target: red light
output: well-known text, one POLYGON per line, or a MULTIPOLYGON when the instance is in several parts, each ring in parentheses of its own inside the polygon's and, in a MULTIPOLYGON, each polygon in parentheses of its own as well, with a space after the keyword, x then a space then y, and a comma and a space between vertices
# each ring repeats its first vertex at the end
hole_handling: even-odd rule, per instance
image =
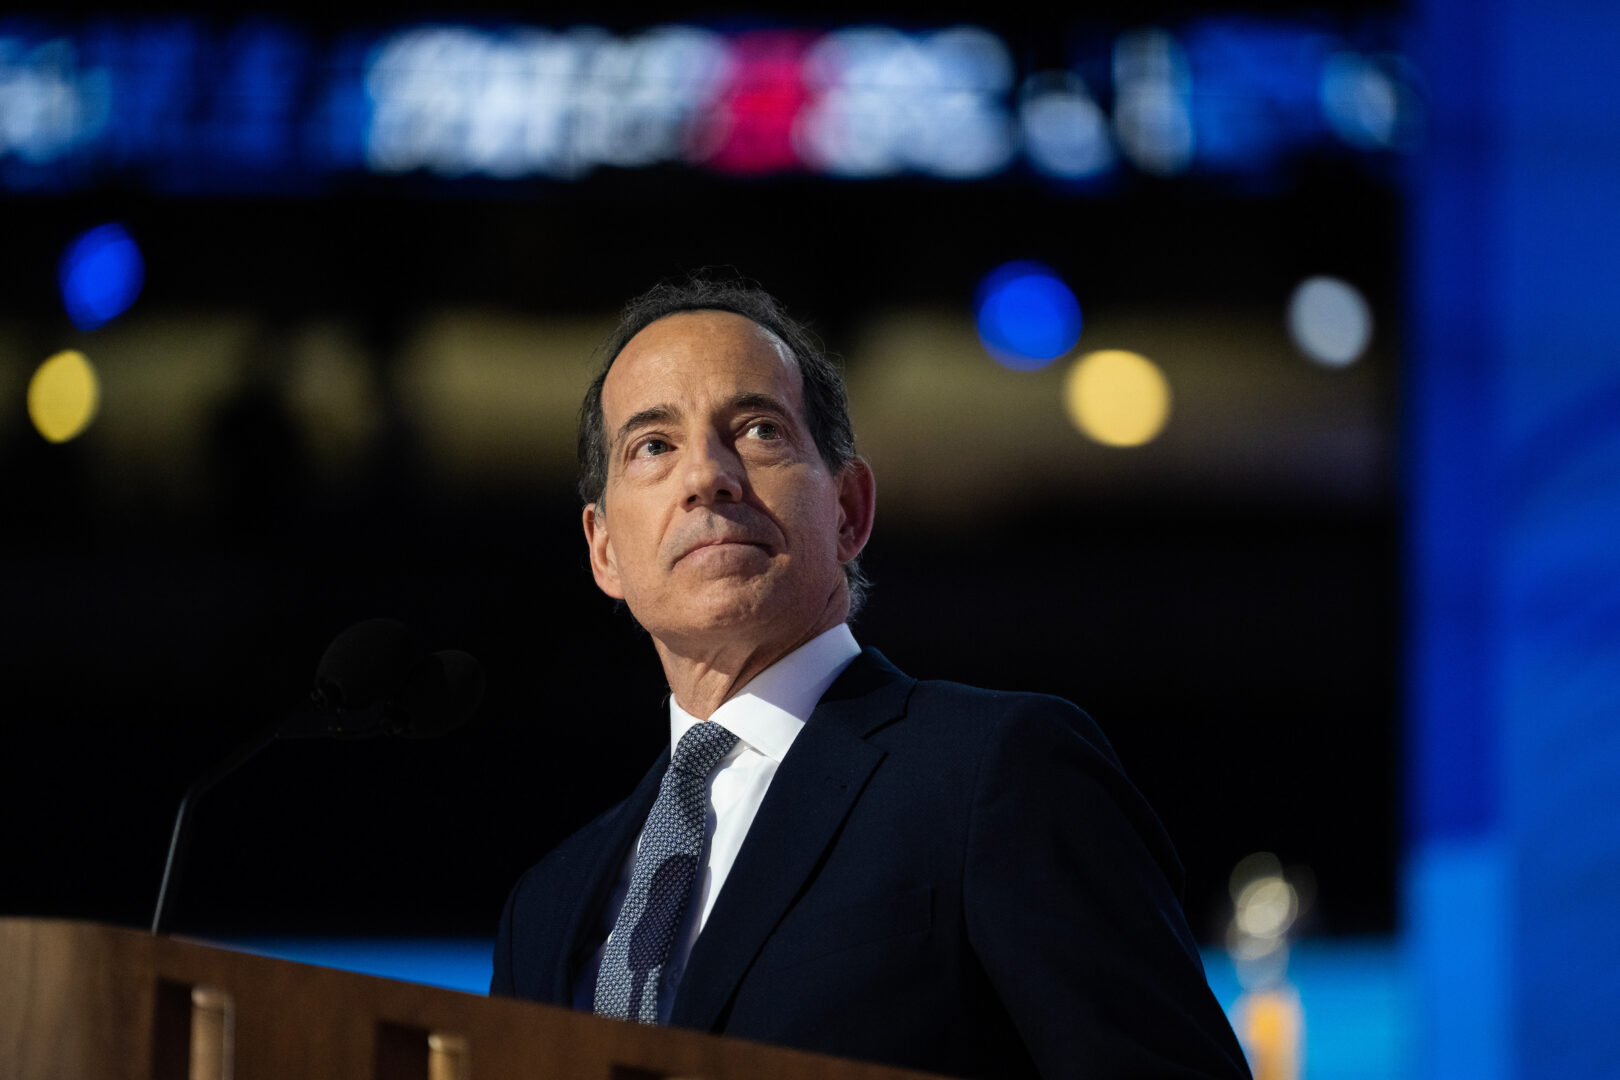
POLYGON ((770 31, 749 32, 731 40, 733 67, 730 85, 706 118, 707 131, 699 138, 699 145, 715 148, 704 156, 707 164, 717 171, 743 175, 754 175, 802 168, 804 164, 793 144, 795 120, 811 98, 803 79, 803 57, 819 35, 806 31, 770 31))

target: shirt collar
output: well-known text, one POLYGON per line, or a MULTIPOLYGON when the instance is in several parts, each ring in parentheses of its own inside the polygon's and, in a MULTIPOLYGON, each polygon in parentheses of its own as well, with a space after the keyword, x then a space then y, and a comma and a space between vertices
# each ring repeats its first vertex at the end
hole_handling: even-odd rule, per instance
MULTIPOLYGON (((763 671, 709 717, 739 736, 740 741, 780 763, 823 694, 861 650, 846 622, 817 636, 763 671)), ((701 721, 687 713, 670 697, 671 750, 688 729, 701 721)))

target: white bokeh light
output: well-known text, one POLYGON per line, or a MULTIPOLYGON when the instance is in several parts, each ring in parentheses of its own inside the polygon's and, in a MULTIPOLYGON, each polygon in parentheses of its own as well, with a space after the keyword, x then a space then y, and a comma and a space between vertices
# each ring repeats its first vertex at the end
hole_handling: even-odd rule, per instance
POLYGON ((1244 934, 1259 938, 1278 938, 1292 926, 1297 909, 1297 899, 1293 889, 1281 876, 1265 876, 1249 883, 1241 890, 1235 904, 1235 919, 1238 927, 1244 934))
POLYGON ((1373 329, 1373 318, 1370 306, 1358 289, 1341 279, 1327 276, 1316 276, 1305 280, 1294 290, 1288 305, 1287 321, 1290 335, 1301 352, 1314 362, 1327 367, 1341 368, 1352 364, 1362 356, 1371 340, 1373 329))
POLYGON ((1019 114, 1025 150, 1035 168, 1046 174, 1066 179, 1076 179, 1095 175, 1111 168, 1116 159, 1107 116, 1078 76, 1068 72, 1044 72, 1027 79, 1021 90, 1019 114))
POLYGON ((573 180, 597 166, 641 167, 682 158, 697 118, 710 106, 730 76, 730 47, 720 34, 699 28, 675 25, 655 27, 627 38, 589 26, 556 33, 531 27, 502 32, 455 26, 422 26, 385 37, 368 62, 365 82, 372 109, 366 132, 366 161, 372 170, 388 174, 427 169, 446 178, 479 174, 503 179, 538 174, 573 180))
POLYGON ((1155 175, 1168 176, 1184 172, 1192 163, 1196 143, 1190 107, 1191 76, 1183 45, 1170 32, 1156 28, 1128 32, 1116 41, 1113 54, 1115 135, 1123 152, 1138 168, 1155 175))
POLYGON ((841 177, 877 177, 908 170, 956 179, 988 176, 1008 166, 1017 150, 1015 132, 1004 99, 1013 79, 1013 62, 1003 41, 987 31, 967 25, 914 36, 884 26, 860 26, 834 31, 821 38, 805 55, 804 78, 814 100, 796 119, 794 148, 812 168, 841 177))

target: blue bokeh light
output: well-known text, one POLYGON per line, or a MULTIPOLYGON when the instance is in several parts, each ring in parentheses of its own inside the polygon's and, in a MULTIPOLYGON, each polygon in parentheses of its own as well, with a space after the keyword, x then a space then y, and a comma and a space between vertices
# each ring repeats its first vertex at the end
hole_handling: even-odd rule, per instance
POLYGON ((998 363, 1015 370, 1039 370, 1072 349, 1080 337, 1082 321, 1080 307, 1072 291, 1050 267, 1031 261, 1016 261, 1002 265, 990 273, 980 285, 975 302, 977 327, 982 343, 998 363))
POLYGON ((111 223, 90 229, 69 245, 60 262, 59 279, 64 307, 75 326, 84 331, 92 330, 119 316, 131 306, 139 293, 144 280, 144 262, 138 246, 122 225, 111 223))

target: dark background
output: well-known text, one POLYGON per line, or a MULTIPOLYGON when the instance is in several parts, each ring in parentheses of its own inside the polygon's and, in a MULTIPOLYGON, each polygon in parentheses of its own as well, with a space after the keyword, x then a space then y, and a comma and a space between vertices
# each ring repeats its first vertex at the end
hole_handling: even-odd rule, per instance
MULTIPOLYGON (((474 724, 439 741, 275 745, 202 803, 174 925, 192 933, 490 934, 511 881, 560 838, 627 792, 668 734, 652 647, 589 581, 571 486, 554 479, 471 490, 447 481, 424 456, 405 415, 386 422, 358 476, 322 476, 284 408, 247 392, 218 404, 201 496, 179 506, 99 484, 84 444, 48 445, 17 421, 1 429, 6 523, 0 545, 0 654, 7 689, 0 749, 0 911, 144 923, 150 916, 175 805, 190 780, 271 712, 300 704, 325 644, 348 623, 377 614, 407 620, 430 648, 463 647, 483 660, 490 691, 474 724)), ((1399 203, 1390 177, 1332 160, 1303 160, 1263 196, 1207 181, 1133 178, 1105 197, 1087 197, 1022 174, 963 185, 915 178, 843 184, 815 178, 725 179, 676 168, 598 172, 582 183, 454 184, 364 181, 301 199, 152 196, 132 186, 4 199, 9 255, 0 265, 0 316, 28 323, 44 356, 65 327, 50 272, 65 240, 98 221, 120 219, 142 238, 148 273, 140 310, 254 309, 270 327, 327 314, 362 326, 385 386, 398 343, 427 308, 461 302, 544 315, 604 314, 661 277, 706 265, 732 265, 767 285, 841 353, 866 317, 899 304, 967 307, 982 273, 1007 258, 1040 258, 1063 272, 1085 305, 1263 307, 1324 265, 1368 290, 1385 343, 1399 339, 1399 203)), ((1319 933, 1390 932, 1395 919, 1398 604, 1395 350, 1376 375, 1386 458, 1370 495, 1305 497, 1271 490, 1148 490, 1070 498, 1036 475, 992 505, 966 508, 950 525, 882 513, 865 563, 876 585, 855 633, 913 675, 1064 695, 1094 714, 1172 833, 1189 872, 1188 915, 1200 937, 1218 938, 1232 864, 1262 848, 1314 871, 1319 933)), ((1050 28, 1033 17, 957 7, 925 19, 973 18, 1033 54, 1051 46, 1050 28)), ((893 6, 815 12, 815 25, 925 15, 893 6)), ((526 9, 499 13, 554 26, 582 20, 577 12, 526 9)), ((942 484, 954 455, 981 452, 939 433, 942 484)), ((1151 13, 1113 8, 1096 17, 1133 26, 1151 13)), ((669 9, 623 15, 625 27, 673 17, 669 9)), ((379 16, 347 6, 329 25, 379 16)))

